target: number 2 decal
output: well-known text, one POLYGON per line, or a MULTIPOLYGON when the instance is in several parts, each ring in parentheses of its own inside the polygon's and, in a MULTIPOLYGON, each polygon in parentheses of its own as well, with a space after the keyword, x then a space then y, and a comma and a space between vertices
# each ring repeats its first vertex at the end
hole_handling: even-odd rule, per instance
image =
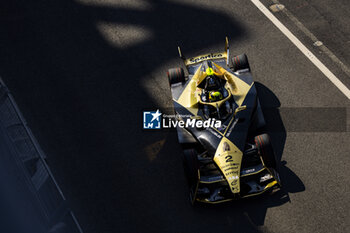
POLYGON ((231 162, 233 162, 232 158, 233 157, 229 155, 225 157, 226 161, 226 163, 231 162))

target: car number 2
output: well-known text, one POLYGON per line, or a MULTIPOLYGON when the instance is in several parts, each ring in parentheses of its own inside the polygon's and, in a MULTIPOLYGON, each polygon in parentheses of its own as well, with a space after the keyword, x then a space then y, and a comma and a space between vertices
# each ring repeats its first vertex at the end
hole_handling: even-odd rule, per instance
POLYGON ((231 162, 233 162, 232 156, 230 155, 229 155, 225 157, 226 161, 226 163, 231 162))

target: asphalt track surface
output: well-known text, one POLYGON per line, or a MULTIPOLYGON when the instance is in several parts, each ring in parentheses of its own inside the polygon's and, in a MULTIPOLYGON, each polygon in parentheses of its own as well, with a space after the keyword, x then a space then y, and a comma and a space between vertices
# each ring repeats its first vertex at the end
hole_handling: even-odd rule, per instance
MULTIPOLYGON (((0 72, 47 156, 48 162, 85 233, 144 232, 345 232, 349 230, 349 164, 349 100, 278 30, 249 0, 185 1, 148 0, 143 1, 81 0, 40 1, 32 2, 16 0, 1 3, 0 12, 0 72), (142 110, 159 109, 166 113, 172 105, 165 71, 182 63, 177 57, 176 45, 181 45, 184 53, 190 55, 223 50, 225 35, 230 38, 231 54, 247 53, 249 59, 271 130, 272 140, 279 159, 283 189, 272 196, 264 196, 216 206, 190 207, 187 198, 187 189, 181 161, 181 150, 174 131, 142 131, 142 110)), ((289 10, 345 64, 350 64, 349 1, 299 1, 280 0, 289 10)), ((280 11, 274 15, 285 25, 346 85, 350 87, 349 77, 321 51, 280 11)), ((271 1, 264 0, 265 7, 271 5, 271 1)))

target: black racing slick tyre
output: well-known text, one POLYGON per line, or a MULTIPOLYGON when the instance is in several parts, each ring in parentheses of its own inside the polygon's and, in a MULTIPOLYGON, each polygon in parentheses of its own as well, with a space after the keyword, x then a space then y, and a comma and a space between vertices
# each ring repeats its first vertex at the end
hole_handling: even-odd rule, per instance
POLYGON ((191 185, 196 182, 198 178, 198 174, 199 164, 198 162, 197 153, 195 149, 188 149, 184 150, 184 155, 183 159, 184 167, 186 178, 187 178, 190 185, 191 185))
POLYGON ((167 74, 169 81, 170 85, 173 84, 178 83, 186 81, 185 80, 184 70, 181 68, 173 68, 168 70, 167 74))
POLYGON ((196 150, 192 149, 186 149, 188 150, 184 150, 184 155, 183 159, 185 174, 188 182, 189 188, 189 199, 190 203, 195 207, 196 203, 195 199, 197 186, 199 181, 198 180, 198 174, 199 164, 196 150))
POLYGON ((275 156, 271 142, 270 138, 268 134, 262 134, 255 137, 255 143, 257 147, 258 151, 258 152, 262 158, 266 167, 276 168, 276 160, 275 156))
POLYGON ((232 70, 235 71, 239 70, 248 69, 249 72, 250 70, 250 68, 247 56, 245 55, 247 54, 242 54, 231 58, 232 62, 232 70))

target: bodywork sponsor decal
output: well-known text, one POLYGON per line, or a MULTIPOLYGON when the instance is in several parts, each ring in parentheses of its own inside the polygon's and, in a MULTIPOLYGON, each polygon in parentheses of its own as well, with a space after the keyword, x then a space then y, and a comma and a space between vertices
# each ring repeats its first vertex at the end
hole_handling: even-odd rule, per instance
POLYGON ((230 189, 232 193, 239 193, 240 191, 240 177, 239 179, 240 173, 240 169, 242 158, 243 153, 230 141, 225 137, 223 137, 219 145, 214 157, 214 161, 218 166, 224 175, 224 176, 228 182, 230 189))
POLYGON ((186 60, 185 61, 185 65, 189 65, 201 62, 205 60, 214 59, 219 59, 226 58, 226 52, 222 52, 224 53, 212 53, 195 57, 190 58, 186 60))

